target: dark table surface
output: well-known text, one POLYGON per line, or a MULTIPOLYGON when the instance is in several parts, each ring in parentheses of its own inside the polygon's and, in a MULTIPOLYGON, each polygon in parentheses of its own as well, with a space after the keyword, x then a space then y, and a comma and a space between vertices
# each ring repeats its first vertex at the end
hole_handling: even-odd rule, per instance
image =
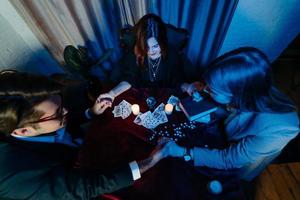
MULTIPOLYGON (((152 95, 157 101, 156 107, 161 103, 166 103, 170 95, 183 96, 173 89, 160 89, 156 90, 144 88, 145 89, 136 89, 132 88, 116 98, 111 109, 107 110, 100 116, 93 120, 86 135, 85 142, 80 152, 78 162, 81 168, 90 169, 108 169, 112 166, 136 160, 145 159, 153 149, 158 137, 151 137, 155 132, 134 123, 135 116, 132 114, 126 119, 119 118, 114 118, 112 113, 113 107, 117 105, 124 99, 131 104, 139 104, 141 112, 145 112, 149 110, 145 100, 152 95)), ((167 158, 159 163, 143 175, 132 187, 124 189, 115 193, 120 199, 226 199, 243 199, 243 195, 239 184, 239 180, 235 177, 234 171, 227 171, 214 169, 210 169, 205 167, 194 167, 192 163, 188 163, 179 158, 167 158), (211 194, 207 188, 207 184, 212 180, 219 180, 223 186, 223 192, 218 195, 211 194)), ((185 124, 191 124, 182 112, 174 111, 168 118, 168 122, 155 128, 156 133, 168 131, 169 135, 174 139, 176 138, 178 144, 185 146, 198 146, 208 148, 222 148, 226 147, 226 138, 222 132, 221 117, 215 114, 213 116, 210 124, 199 123, 193 124, 193 128, 185 124), (185 137, 180 137, 174 136, 174 129, 180 127, 185 134, 185 137)))

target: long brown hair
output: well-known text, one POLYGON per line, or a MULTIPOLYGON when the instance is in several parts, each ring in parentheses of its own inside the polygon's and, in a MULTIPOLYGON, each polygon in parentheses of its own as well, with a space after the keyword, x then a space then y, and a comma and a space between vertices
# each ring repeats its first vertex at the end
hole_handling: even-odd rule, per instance
POLYGON ((165 57, 167 53, 167 39, 166 28, 165 24, 160 17, 154 14, 147 14, 142 17, 137 23, 134 27, 134 31, 136 36, 136 41, 134 49, 134 52, 139 66, 143 66, 145 57, 147 56, 148 48, 147 44, 147 40, 152 37, 155 37, 161 49, 161 53, 163 57, 165 57))

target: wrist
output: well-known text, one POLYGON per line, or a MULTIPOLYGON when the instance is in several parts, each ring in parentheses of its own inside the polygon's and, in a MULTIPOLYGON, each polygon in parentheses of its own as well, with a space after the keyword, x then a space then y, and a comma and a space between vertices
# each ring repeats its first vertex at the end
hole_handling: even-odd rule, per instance
POLYGON ((142 174, 150 168, 151 168, 151 164, 150 166, 152 159, 152 157, 150 157, 148 158, 137 162, 137 166, 138 165, 141 175, 142 174))
POLYGON ((116 96, 115 92, 112 90, 111 89, 108 93, 111 97, 115 98, 116 96))
POLYGON ((185 150, 183 157, 183 159, 187 162, 193 160, 193 155, 192 157, 193 152, 191 148, 184 148, 185 150))
POLYGON ((180 148, 179 152, 178 157, 183 157, 184 156, 186 152, 186 148, 184 147, 180 147, 180 148))

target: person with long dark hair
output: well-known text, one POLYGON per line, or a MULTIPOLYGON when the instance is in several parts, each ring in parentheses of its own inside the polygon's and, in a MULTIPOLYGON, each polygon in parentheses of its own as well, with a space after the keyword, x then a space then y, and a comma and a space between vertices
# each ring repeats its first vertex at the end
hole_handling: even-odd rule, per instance
POLYGON ((132 29, 135 40, 133 47, 129 51, 121 60, 120 65, 121 74, 118 81, 126 81, 136 87, 175 87, 184 81, 185 77, 183 64, 179 50, 170 44, 167 37, 167 27, 160 17, 154 14, 147 14, 138 21, 132 29))
MULTIPOLYGON (((138 162, 134 161, 117 167, 109 172, 105 173, 101 173, 96 171, 90 172, 81 171, 74 168, 73 160, 82 142, 82 138, 78 137, 80 135, 72 132, 73 129, 68 126, 68 111, 63 100, 63 89, 62 85, 45 76, 31 74, 18 72, 7 71, 0 73, 0 177, 0 199, 7 199, 88 199, 95 198, 104 193, 109 193, 132 184, 136 180, 140 178, 141 174, 158 162, 159 158, 155 152, 146 159, 138 162)), ((102 114, 112 103, 101 94, 94 104, 89 108, 79 113, 76 117, 79 120, 74 124, 78 125, 77 130, 80 129, 79 124, 90 119, 94 116, 102 114)), ((121 83, 122 89, 114 88, 111 92, 116 95, 128 86, 121 83)))
MULTIPOLYGON (((299 120, 296 108, 290 99, 274 86, 272 76, 270 63, 266 55, 258 49, 250 47, 244 47, 226 53, 218 58, 208 67, 206 72, 203 77, 206 83, 205 89, 216 102, 227 106, 229 112, 231 113, 224 122, 227 138, 230 145, 224 149, 214 149, 201 147, 187 148, 178 145, 173 141, 168 142, 162 151, 165 156, 182 157, 188 152, 192 157, 194 166, 203 166, 220 169, 237 169, 239 177, 246 180, 251 180, 263 170, 267 164, 271 162, 292 139, 296 137, 299 132, 299 120)), ((192 88, 194 84, 182 88, 185 89, 192 88)))

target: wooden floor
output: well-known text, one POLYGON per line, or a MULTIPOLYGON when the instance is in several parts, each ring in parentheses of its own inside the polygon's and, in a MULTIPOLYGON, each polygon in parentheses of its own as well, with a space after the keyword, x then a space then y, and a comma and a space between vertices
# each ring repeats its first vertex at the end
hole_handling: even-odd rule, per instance
POLYGON ((295 163, 277 164, 271 165, 260 175, 256 184, 255 196, 255 200, 300 200, 300 162, 295 163))

